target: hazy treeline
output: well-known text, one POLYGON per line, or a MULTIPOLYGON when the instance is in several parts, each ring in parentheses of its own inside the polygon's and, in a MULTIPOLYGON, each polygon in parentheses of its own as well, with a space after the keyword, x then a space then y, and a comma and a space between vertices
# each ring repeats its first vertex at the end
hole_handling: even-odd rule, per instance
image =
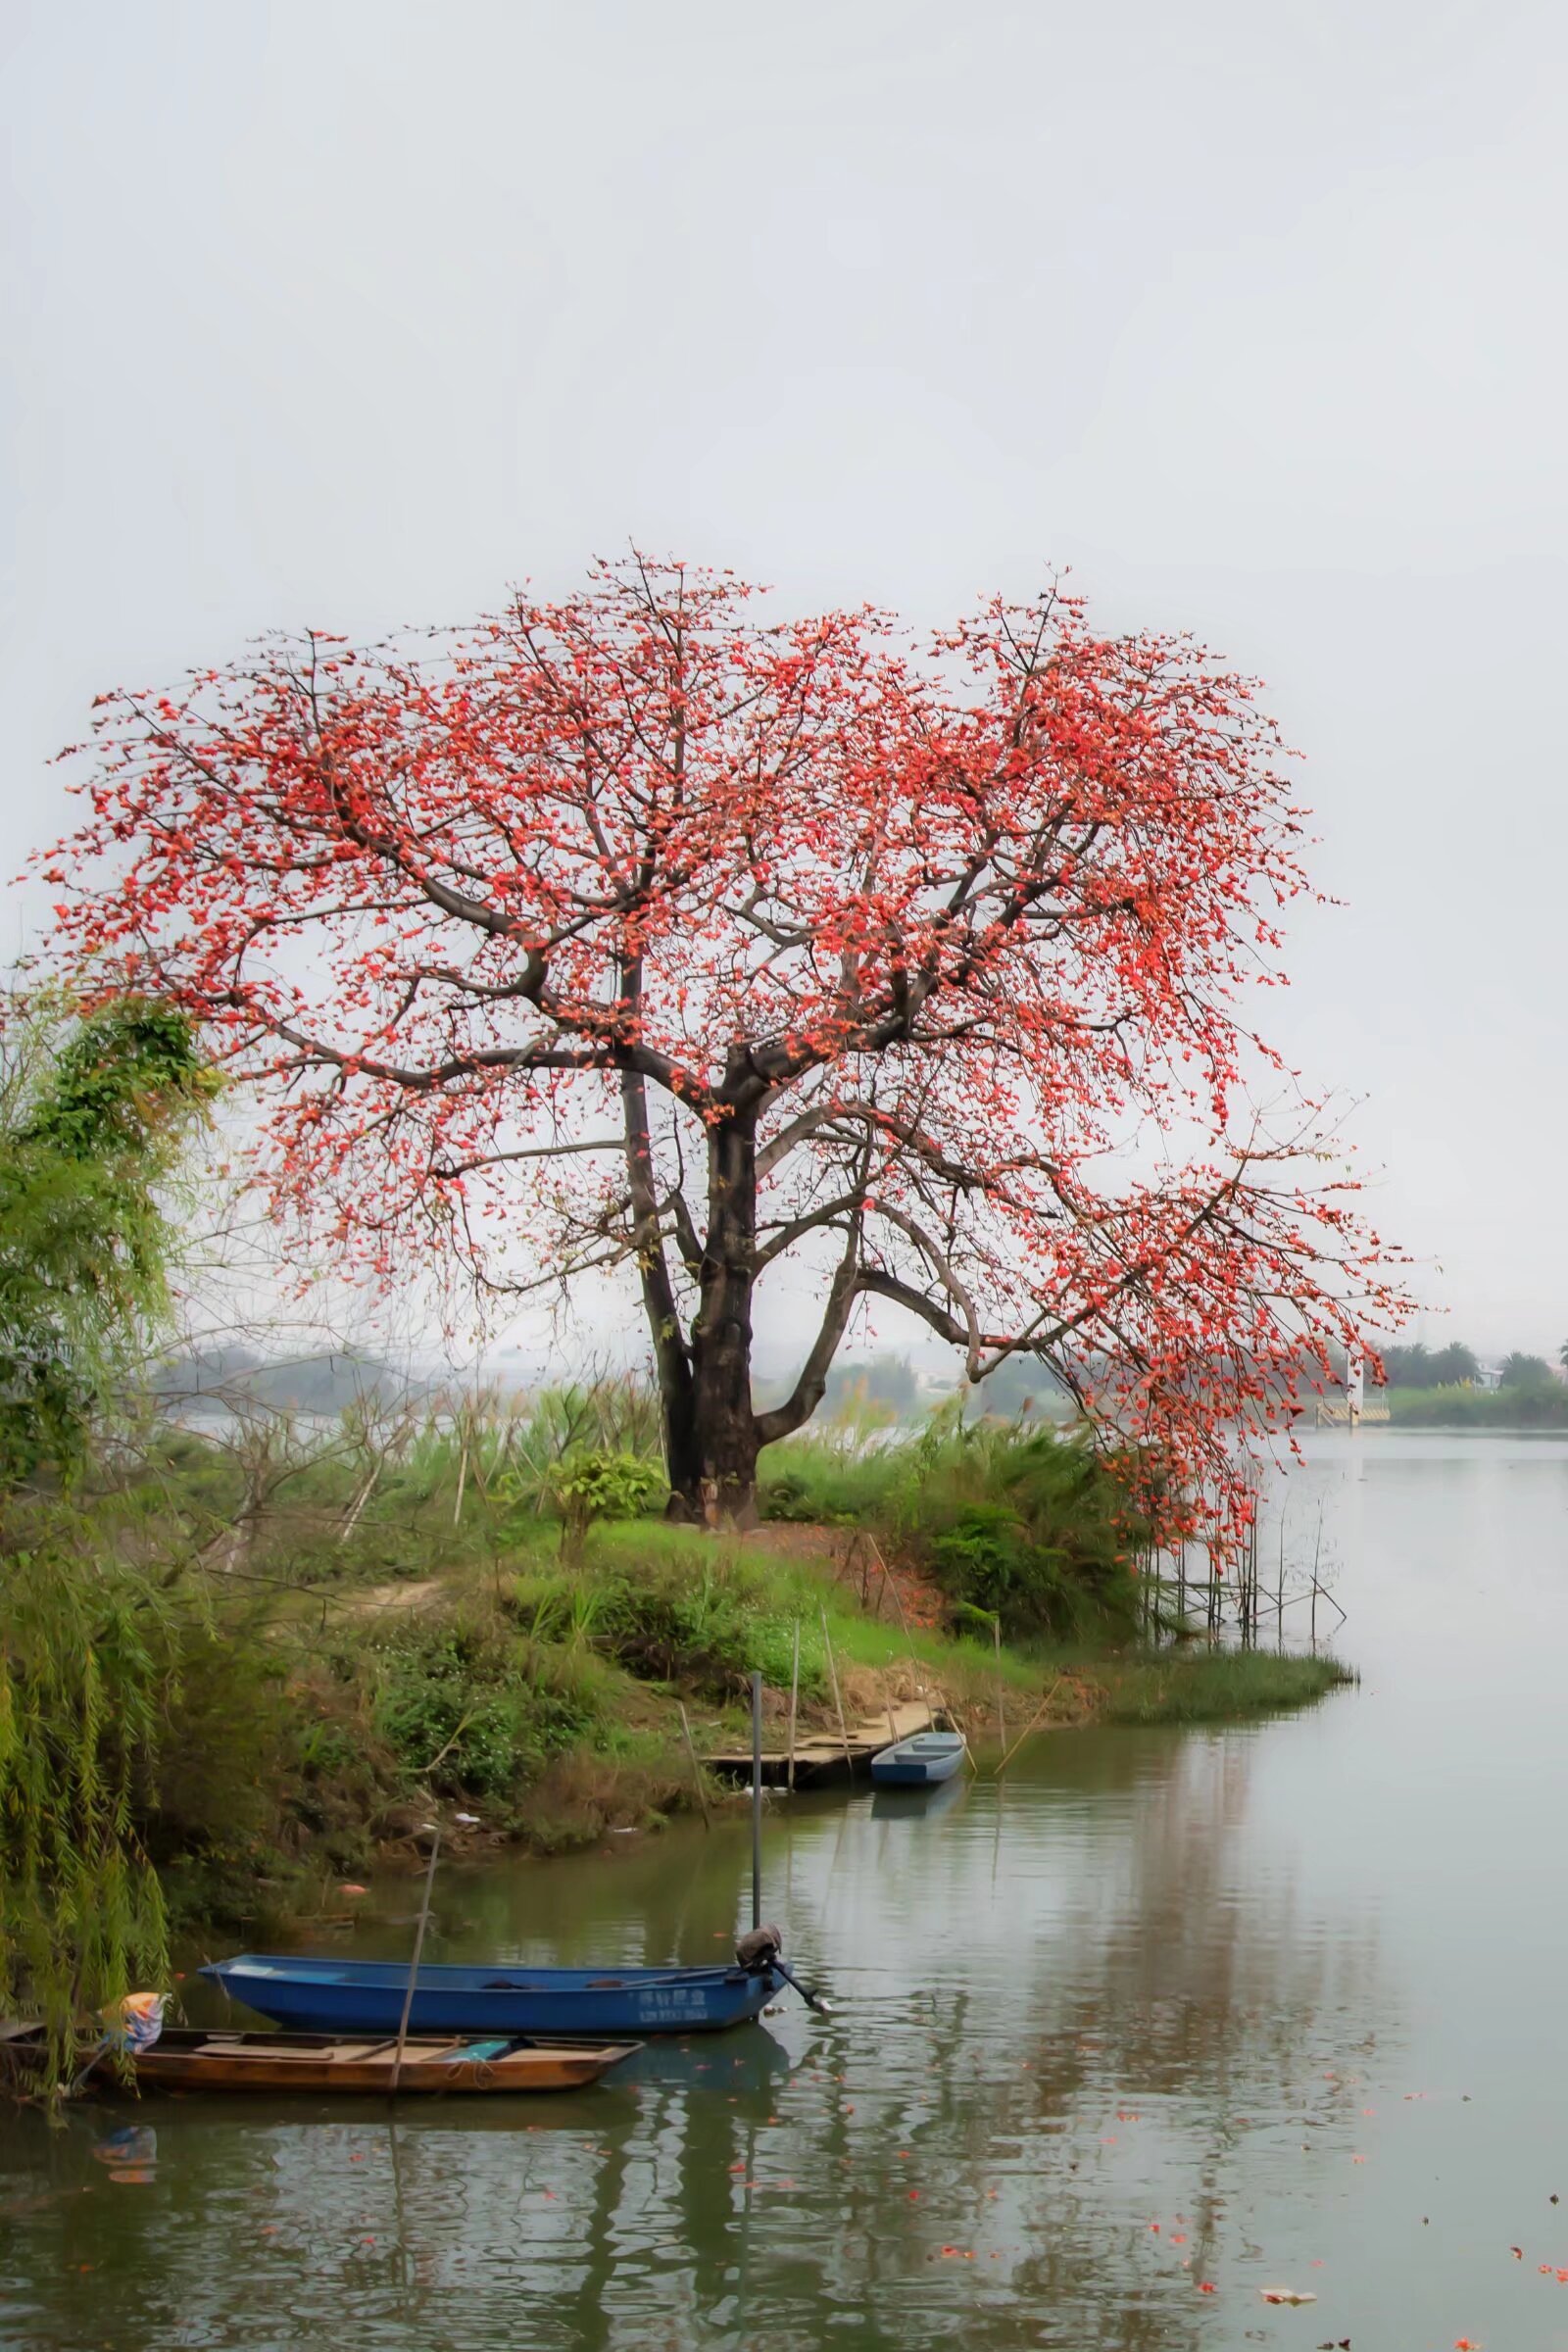
MULTIPOLYGON (((1439 1389, 1477 1383, 1482 1377, 1482 1363, 1474 1350, 1457 1341, 1436 1350, 1421 1343, 1391 1345, 1381 1351, 1385 1384, 1392 1389, 1439 1389)), ((1544 1357, 1515 1349, 1504 1357, 1499 1369, 1499 1385, 1508 1388, 1527 1388, 1558 1383, 1560 1374, 1544 1357)), ((1568 1353, 1567 1343, 1559 1355, 1559 1368, 1568 1353)))

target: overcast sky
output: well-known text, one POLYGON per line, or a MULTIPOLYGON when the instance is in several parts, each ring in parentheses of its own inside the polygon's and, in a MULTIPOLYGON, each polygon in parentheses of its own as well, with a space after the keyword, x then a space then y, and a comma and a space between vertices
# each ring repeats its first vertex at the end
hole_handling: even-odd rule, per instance
POLYGON ((1310 1075, 1363 1099, 1353 1132, 1379 1177, 1376 1217, 1428 1262, 1429 1336, 1554 1348, 1568 1332, 1564 726, 1565 9, 1494 0, 1131 0, 1090 9, 1044 0, 4 0, 7 145, 3 860, 11 871, 67 814, 49 758, 105 684, 162 679, 282 622, 346 628, 469 616, 525 572, 551 591, 628 540, 774 582, 803 606, 869 597, 930 621, 1066 563, 1107 621, 1188 626, 1269 682, 1318 818, 1317 875, 1347 906, 1299 927, 1275 1031, 1310 1075))

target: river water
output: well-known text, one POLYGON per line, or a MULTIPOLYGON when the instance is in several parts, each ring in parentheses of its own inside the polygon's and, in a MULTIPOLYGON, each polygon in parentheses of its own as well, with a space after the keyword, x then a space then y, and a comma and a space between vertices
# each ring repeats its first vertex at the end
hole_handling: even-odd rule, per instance
MULTIPOLYGON (((1323 1434, 1282 1486, 1288 1556, 1319 1555, 1349 1619, 1337 1644, 1364 1679, 1305 1714, 1226 1732, 1080 1732, 1039 1740, 1000 1786, 970 1781, 923 1800, 804 1799, 767 1826, 765 1907, 835 2002, 826 2021, 790 2004, 757 2030, 650 2050, 601 2088, 562 2100, 400 2109, 198 2101, 78 2111, 54 2134, 29 2117, 0 2122, 0 2343, 40 2348, 388 2347, 393 2352, 601 2347, 1125 2347, 1127 2352, 1341 2342, 1365 2352, 1568 2347, 1568 1745, 1560 1700, 1568 1639, 1568 1446, 1554 1440, 1323 1434), (1280 2283, 1318 2300, 1272 2308, 1258 2290, 1280 2283)), ((716 1958, 747 1912, 748 1838, 742 1825, 610 1840, 607 1854, 445 1874, 431 1955, 658 1963, 716 1958)), ((406 1950, 413 1890, 379 1886, 364 1948, 406 1950)))

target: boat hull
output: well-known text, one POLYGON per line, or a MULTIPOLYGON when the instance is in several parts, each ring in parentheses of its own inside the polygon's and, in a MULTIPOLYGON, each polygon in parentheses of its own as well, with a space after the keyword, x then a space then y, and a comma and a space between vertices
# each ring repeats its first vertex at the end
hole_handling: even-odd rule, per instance
POLYGON ((880 1788, 917 1788, 946 1783, 960 1769, 966 1749, 962 1739, 955 1735, 925 1734, 884 1748, 873 1760, 871 1768, 873 1782, 880 1788))
MULTIPOLYGON (((430 1965, 419 1968, 409 2023, 412 2032, 525 2034, 588 2039, 718 2031, 755 2020, 785 1984, 777 1972, 731 1968, 683 1971, 581 1971, 430 1965)), ((400 1964, 247 1954, 203 1969, 235 1999, 293 2032, 396 2033, 408 1988, 408 1969, 400 1964)))
MULTIPOLYGON (((585 2086, 635 2052, 637 2043, 536 2046, 505 2038, 475 2042, 466 2036, 410 2038, 398 2063, 396 2034, 382 2038, 320 2034, 212 2034, 175 2028, 131 2061, 135 2091, 348 2095, 475 2095, 561 2092, 585 2086)), ((42 2034, 21 2031, 6 2035, 8 2060, 24 2071, 30 2048, 42 2049, 42 2034)), ((91 2071, 96 2088, 129 2088, 107 2053, 91 2071)))

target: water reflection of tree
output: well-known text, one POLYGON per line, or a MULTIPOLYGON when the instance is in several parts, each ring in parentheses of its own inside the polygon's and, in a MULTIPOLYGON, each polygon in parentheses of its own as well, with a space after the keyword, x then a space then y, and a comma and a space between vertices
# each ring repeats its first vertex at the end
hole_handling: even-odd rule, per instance
MULTIPOLYGON (((802 1813, 775 1863, 799 1941, 839 1958, 840 2013, 818 2025, 795 2013, 776 2024, 796 2065, 765 2031, 664 2048, 639 2062, 630 2087, 505 2110, 448 2107, 308 2122, 287 2109, 162 2114, 157 2187, 74 2194, 96 2166, 74 2146, 13 2170, 14 2189, 41 2180, 60 2207, 34 2216, 21 2275, 48 2319, 39 2340, 110 2339, 123 2352, 168 2342, 371 2340, 400 2352, 445 2346, 663 2352, 663 2347, 1010 2347, 1023 2340, 1186 2352, 1211 2334, 1195 2286, 1238 2198, 1274 2194, 1305 2113, 1321 2124, 1356 2103, 1346 2054, 1384 2011, 1370 1939, 1300 1914, 1289 1858, 1262 1845, 1248 1821, 1254 1740, 1082 1736, 1049 1749, 1042 1778, 1004 1793, 981 1787, 938 1823, 879 1821, 866 1806, 802 1813), (1168 2235, 1174 2215, 1186 2215, 1188 2273, 1168 2235)), ((735 1917, 745 1872, 744 1838, 681 1839, 583 1880, 588 1924, 568 1932, 524 1871, 456 1889, 477 1939, 514 1947, 616 1936, 619 1957, 697 1957, 735 1917)))

